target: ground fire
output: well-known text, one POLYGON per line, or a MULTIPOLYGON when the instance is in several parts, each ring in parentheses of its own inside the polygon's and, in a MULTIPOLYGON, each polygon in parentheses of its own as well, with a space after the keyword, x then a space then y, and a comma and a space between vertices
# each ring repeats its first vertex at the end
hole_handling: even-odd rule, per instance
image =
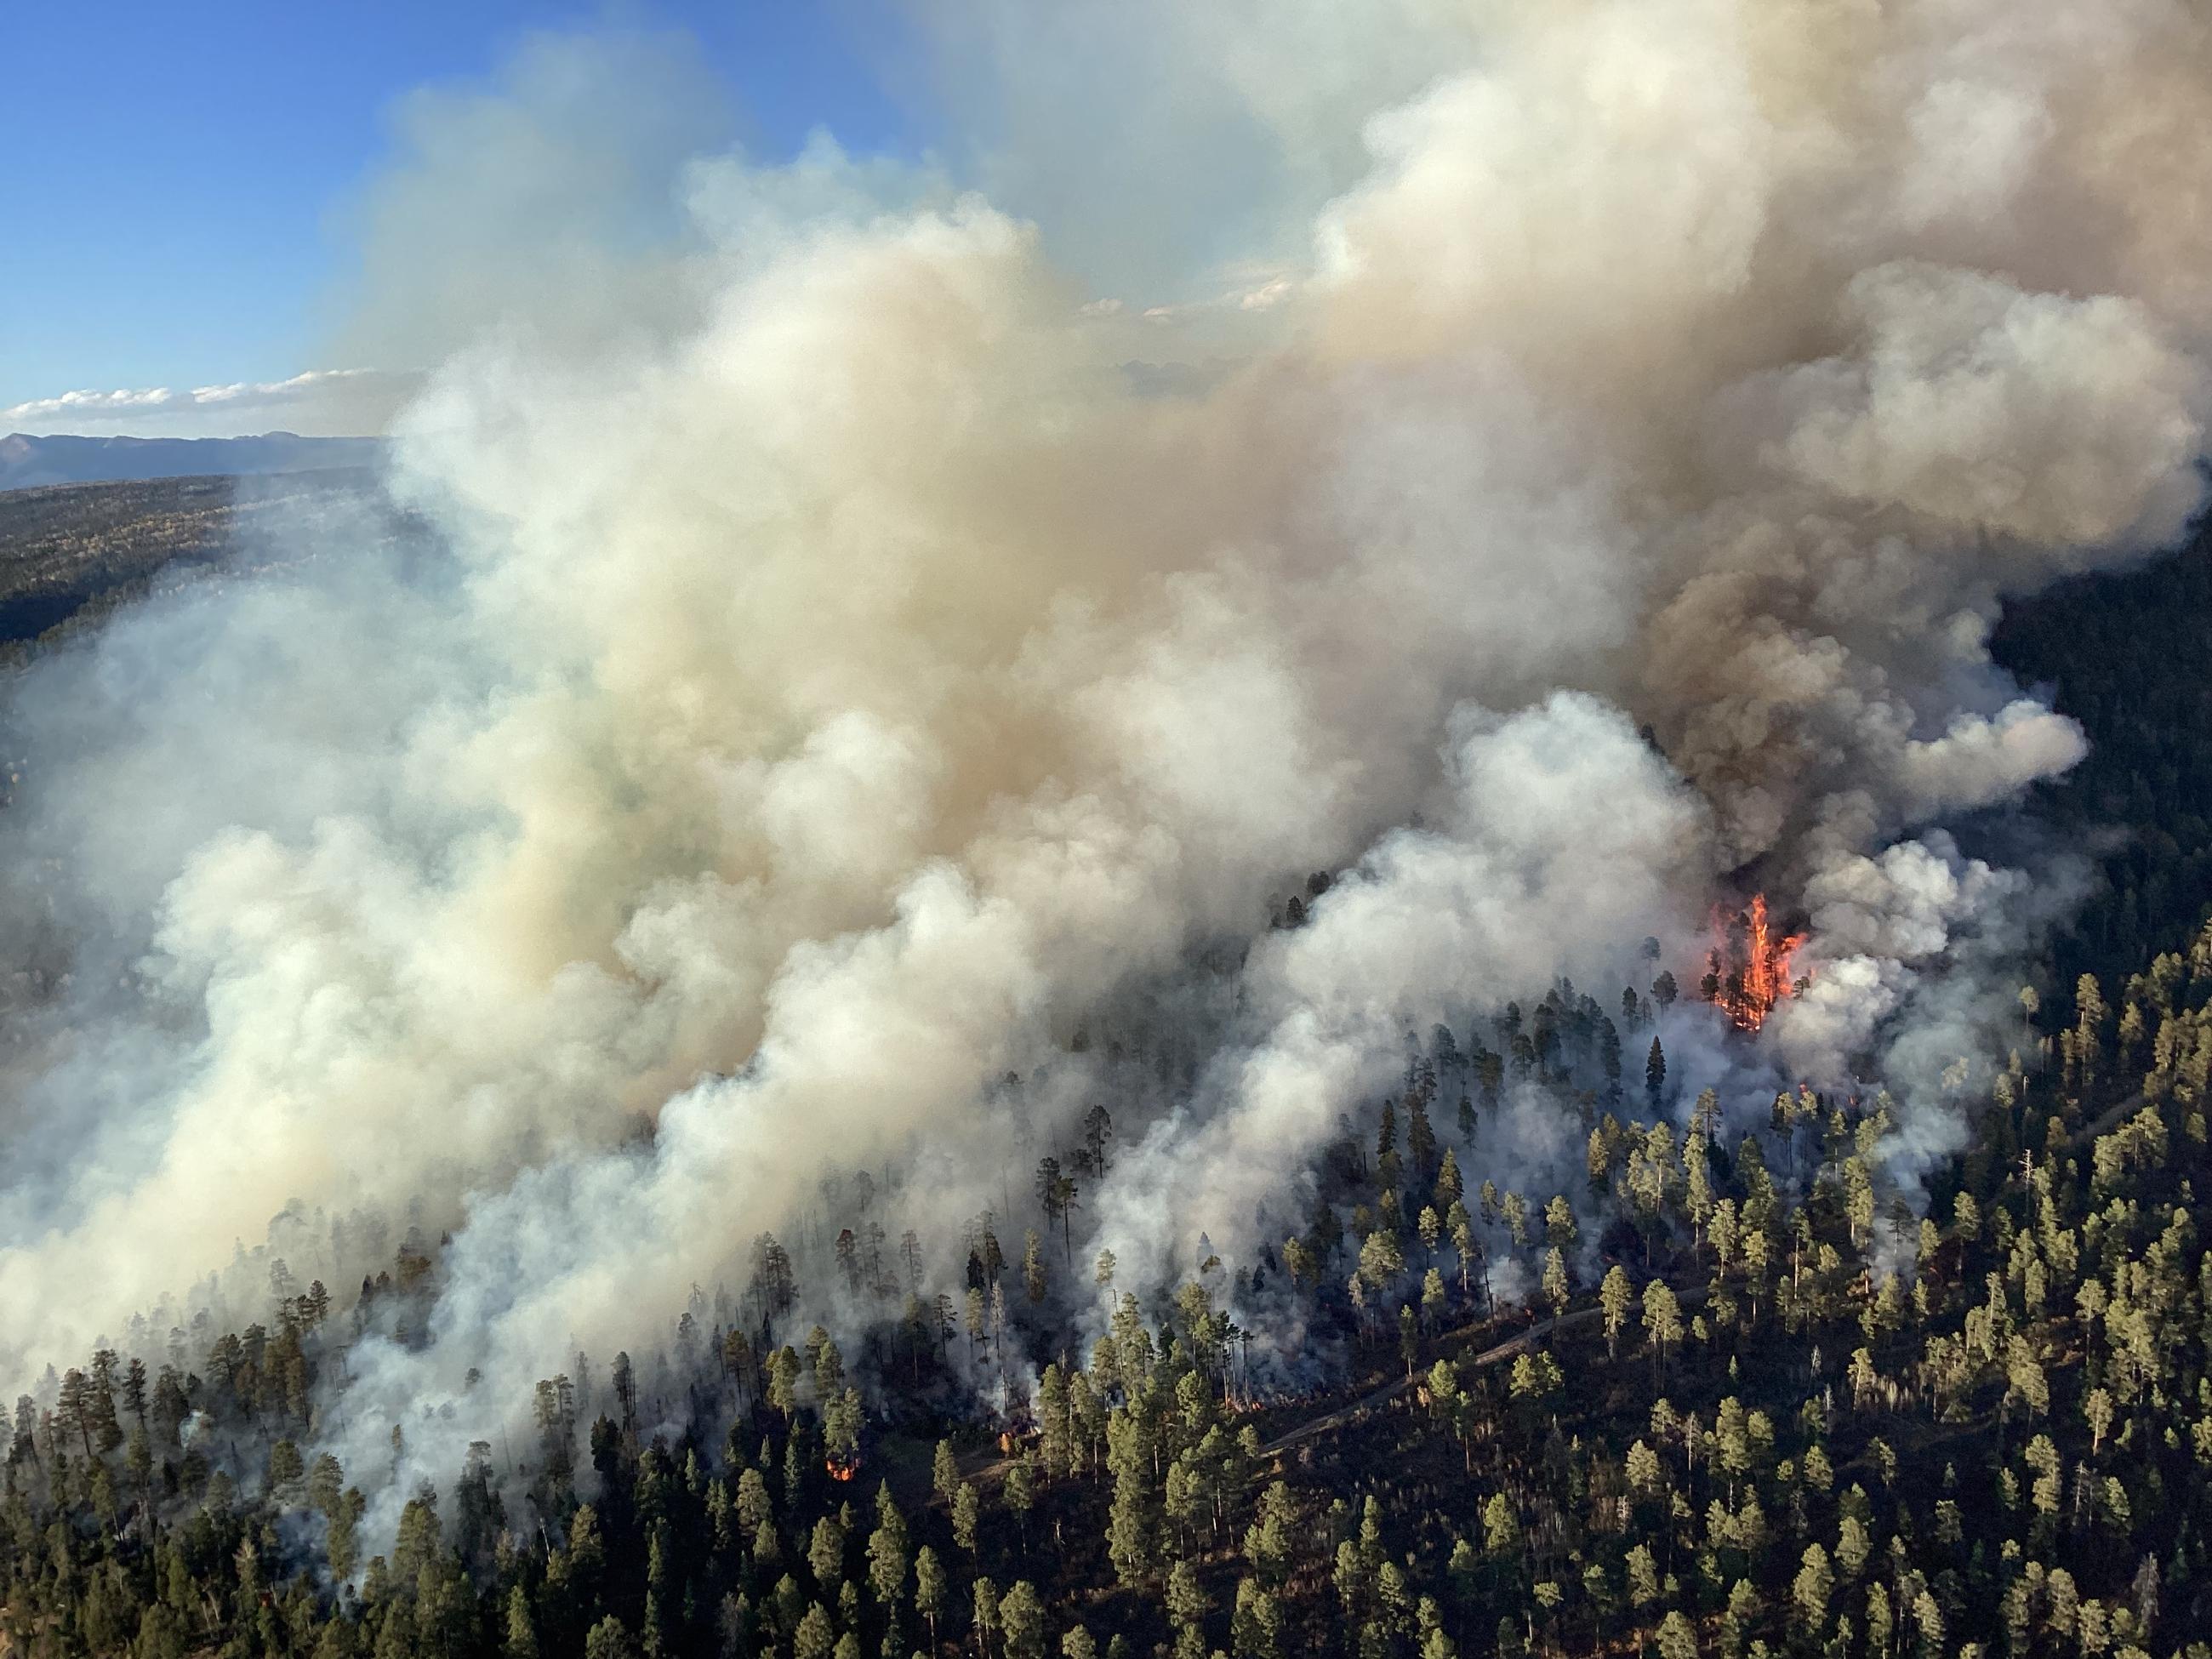
POLYGON ((1757 895, 1733 920, 1716 912, 1714 945, 1699 991, 1705 1000, 1719 1006, 1739 1030, 1757 1031, 1778 1001, 1797 994, 1807 979, 1791 980, 1791 957, 1805 943, 1802 933, 1775 937, 1764 895, 1757 895))

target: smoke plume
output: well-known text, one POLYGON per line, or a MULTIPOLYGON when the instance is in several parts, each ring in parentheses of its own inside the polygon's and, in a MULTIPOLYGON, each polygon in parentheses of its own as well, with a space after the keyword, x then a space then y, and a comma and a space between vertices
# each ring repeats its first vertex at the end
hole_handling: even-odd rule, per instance
MULTIPOLYGON (((1541 6, 1156 4, 1099 9, 978 4, 929 22, 966 123, 920 165, 847 157, 827 136, 783 167, 689 150, 662 45, 545 46, 483 101, 417 106, 402 161, 373 194, 367 329, 445 354, 398 430, 392 501, 287 579, 199 586, 40 665, 10 694, 37 760, 5 822, 4 928, 14 960, 0 1194, 0 1370, 16 1379, 266 1295, 272 1259, 340 1286, 380 1266, 404 1232, 446 1236, 428 1328, 362 1338, 319 1419, 355 1479, 374 1480, 395 1423, 435 1472, 574 1354, 657 1340, 692 1288, 738 1283, 757 1234, 802 1226, 825 1173, 888 1168, 890 1221, 956 1234, 1108 1102, 1123 1154, 1070 1224, 1138 1286, 1298 1227, 1307 1168, 1344 1113, 1402 1075, 1407 1039, 1571 975, 1594 990, 1696 968, 1710 909, 1751 869, 1780 907, 1810 917, 1813 980, 1743 1057, 1698 1006, 1663 1017, 1681 1074, 1890 1087, 1901 1182, 1956 1142, 1960 1075, 2003 1050, 2014 965, 2055 890, 1964 853, 1948 829, 2078 760, 2082 734, 1991 665, 1986 643, 2002 599, 2170 541, 2197 503, 2212 295, 2212 50, 2201 15, 2172 1, 1562 0, 1541 6), (1269 925, 1316 871, 1335 877, 1299 927, 1269 925)), ((1577 1145, 1532 1122, 1486 1142, 1502 1182, 1577 1145)))

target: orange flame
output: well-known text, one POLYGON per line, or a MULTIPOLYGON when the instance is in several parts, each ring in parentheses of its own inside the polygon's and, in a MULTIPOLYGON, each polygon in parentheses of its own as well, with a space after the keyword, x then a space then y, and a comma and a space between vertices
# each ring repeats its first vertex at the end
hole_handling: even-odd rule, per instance
POLYGON ((825 1459, 825 1469, 831 1479, 840 1482, 850 1482, 856 1478, 860 1466, 858 1457, 841 1458, 833 1456, 825 1459))
POLYGON ((1777 1003, 1796 994, 1800 987, 1791 977, 1791 957, 1806 940, 1802 933, 1774 937, 1764 895, 1756 895, 1737 919, 1737 927, 1729 927, 1717 912, 1715 921, 1716 944, 1711 954, 1704 993, 1741 1030, 1757 1031, 1777 1003))

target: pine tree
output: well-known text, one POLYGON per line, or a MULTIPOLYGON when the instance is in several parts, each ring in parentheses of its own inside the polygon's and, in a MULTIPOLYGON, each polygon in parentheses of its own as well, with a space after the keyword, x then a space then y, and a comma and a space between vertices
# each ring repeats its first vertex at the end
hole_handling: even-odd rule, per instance
POLYGON ((1542 1290, 1553 1310, 1554 1318, 1564 1317, 1571 1295, 1571 1288, 1564 1255, 1557 1244, 1548 1249, 1541 1280, 1542 1290))
POLYGON ((973 1559, 978 1548, 978 1530, 980 1523, 980 1500, 973 1484, 963 1481, 957 1489, 951 1510, 951 1527, 956 1545, 973 1559))
POLYGON ((1643 1327, 1652 1346, 1658 1368, 1662 1375, 1667 1349, 1680 1341, 1683 1334, 1679 1302, 1671 1288, 1663 1280, 1656 1279, 1647 1283, 1643 1299, 1643 1327))
POLYGON ((945 1608, 949 1583, 940 1559, 932 1547, 925 1544, 915 1553, 914 1605, 928 1626, 932 1651, 937 1647, 939 1621, 945 1608))
POLYGON ((507 1605, 505 1631, 501 1651, 504 1659, 538 1659, 538 1647, 528 1594, 522 1585, 517 1584, 510 1589, 507 1605))
POLYGON ((879 1485, 876 1503, 878 1521, 867 1542, 870 1587, 880 1606, 893 1607, 903 1595, 908 1570, 906 1528, 886 1481, 879 1485))
POLYGON ((1621 1266, 1616 1263, 1609 1267, 1600 1285, 1599 1297, 1609 1352, 1617 1358, 1618 1336, 1626 1320, 1635 1296, 1627 1274, 1621 1266))
POLYGON ((1048 1276, 1041 1237, 1031 1229, 1025 1237, 1023 1262, 1023 1277, 1027 1298, 1033 1306, 1043 1304, 1048 1292, 1048 1276))
POLYGON ((999 1617, 1004 1633, 1006 1659, 1043 1659, 1045 1649, 1045 1611, 1034 1586, 1024 1579, 1012 1585, 999 1606, 999 1617))
POLYGON ((1008 1513, 1015 1520, 1024 1557, 1027 1550, 1026 1534, 1028 1520, 1035 1504, 1035 1489, 1032 1468, 1027 1455, 1014 1459, 1006 1468, 1001 1484, 1001 1495, 1008 1513))

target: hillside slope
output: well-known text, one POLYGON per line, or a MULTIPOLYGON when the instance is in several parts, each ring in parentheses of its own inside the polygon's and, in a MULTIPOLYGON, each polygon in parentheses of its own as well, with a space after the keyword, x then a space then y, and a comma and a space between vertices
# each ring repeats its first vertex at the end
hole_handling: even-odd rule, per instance
POLYGON ((148 481, 61 485, 0 492, 0 646, 24 643, 70 620, 88 605, 117 598, 172 566, 204 564, 225 557, 276 515, 325 510, 367 497, 374 487, 374 473, 366 469, 348 468, 247 481, 222 477, 169 477, 148 481))
POLYGON ((195 439, 13 434, 0 439, 0 491, 73 483, 138 481, 191 476, 257 476, 375 465, 382 459, 383 441, 372 438, 315 438, 277 432, 253 436, 195 439))

